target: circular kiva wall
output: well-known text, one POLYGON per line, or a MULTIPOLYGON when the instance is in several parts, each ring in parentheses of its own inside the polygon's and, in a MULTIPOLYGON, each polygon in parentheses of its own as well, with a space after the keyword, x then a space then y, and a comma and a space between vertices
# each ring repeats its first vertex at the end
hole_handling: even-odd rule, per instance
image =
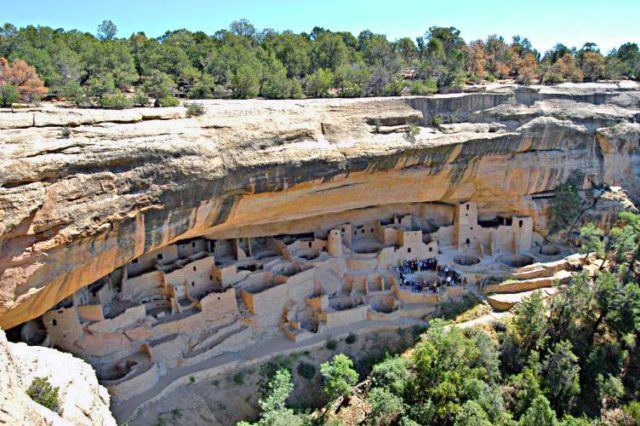
POLYGON ((477 264, 481 261, 478 257, 471 255, 461 255, 454 257, 453 262, 459 265, 465 266, 469 266, 477 264))
POLYGON ((529 256, 523 255, 506 255, 499 258, 499 262, 508 266, 511 267, 517 268, 529 265, 533 263, 533 259, 529 256))

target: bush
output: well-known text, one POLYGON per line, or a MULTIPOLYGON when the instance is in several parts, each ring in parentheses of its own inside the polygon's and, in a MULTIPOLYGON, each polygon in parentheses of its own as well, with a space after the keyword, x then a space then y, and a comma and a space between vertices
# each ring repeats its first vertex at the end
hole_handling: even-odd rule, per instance
POLYGON ((430 78, 425 81, 418 80, 413 83, 410 87, 410 95, 427 95, 437 93, 437 82, 433 79, 430 78))
POLYGON ((244 374, 243 372, 239 372, 235 374, 234 374, 232 378, 234 383, 238 385, 240 385, 244 384, 244 374))
POLYGON ((71 131, 69 127, 68 126, 64 126, 61 130, 60 135, 60 137, 64 139, 68 139, 71 135, 71 131))
POLYGON ((159 107, 174 107, 179 105, 179 100, 170 95, 167 95, 159 99, 157 103, 159 107))
POLYGON ((356 342, 357 338, 357 336, 353 333, 351 333, 346 337, 345 342, 348 344, 352 344, 356 342))
POLYGON ((143 91, 141 90, 137 90, 134 94, 132 100, 133 104, 136 106, 144 107, 145 106, 149 103, 149 98, 147 94, 143 91))
POLYGON ((383 90, 385 96, 401 96, 405 86, 405 82, 400 78, 395 78, 385 85, 383 90))
POLYGON ((437 115, 432 118, 432 126, 434 127, 438 127, 442 123, 442 119, 440 115, 437 115))
POLYGON ((312 74, 307 76, 305 82, 305 91, 308 96, 315 97, 326 97, 330 96, 330 91, 334 83, 334 76, 331 70, 319 69, 312 74))
POLYGON ((10 107, 12 103, 16 102, 20 98, 16 87, 12 85, 6 85, 4 86, 0 86, 0 106, 5 107, 10 107))
POLYGON ((59 392, 59 388, 51 386, 47 377, 35 377, 27 391, 28 396, 37 403, 55 412, 59 412, 60 408, 59 392))
POLYGON ((308 380, 309 380, 313 379, 316 373, 316 369, 315 366, 309 363, 304 362, 300 362, 297 367, 297 371, 300 376, 308 380))
POLYGON ((206 110, 204 106, 205 105, 203 105, 199 103, 188 103, 190 104, 186 104, 186 116, 189 117, 200 116, 204 114, 206 110))
POLYGON ((123 109, 132 108, 133 104, 130 99, 123 94, 117 94, 109 95, 111 94, 103 96, 99 99, 98 103, 101 108, 110 109, 122 110, 123 109))
POLYGON ((338 343, 337 341, 333 339, 329 339, 326 343, 326 348, 329 350, 333 351, 333 350, 337 349, 338 343))
POLYGON ((70 81, 63 86, 60 93, 67 101, 78 107, 86 105, 89 103, 84 89, 78 82, 74 81, 70 81))

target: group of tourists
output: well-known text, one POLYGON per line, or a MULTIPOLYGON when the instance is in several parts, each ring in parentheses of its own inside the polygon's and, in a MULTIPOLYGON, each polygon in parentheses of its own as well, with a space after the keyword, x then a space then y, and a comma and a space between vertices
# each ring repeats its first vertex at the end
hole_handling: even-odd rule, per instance
POLYGON ((400 288, 408 289, 412 292, 428 292, 437 293, 441 288, 458 285, 466 286, 467 282, 466 277, 462 277, 452 266, 446 265, 439 265, 437 259, 432 258, 421 260, 402 261, 402 264, 395 268, 399 276, 399 280, 400 288), (438 280, 431 281, 407 276, 422 271, 434 271, 438 273, 438 280))

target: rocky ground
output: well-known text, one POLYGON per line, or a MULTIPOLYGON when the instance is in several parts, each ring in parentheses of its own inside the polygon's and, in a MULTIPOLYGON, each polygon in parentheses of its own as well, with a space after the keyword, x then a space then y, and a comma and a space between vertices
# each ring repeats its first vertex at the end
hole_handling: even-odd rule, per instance
POLYGON ((13 425, 58 425, 115 426, 116 423, 109 410, 109 396, 106 389, 99 385, 93 369, 87 363, 70 355, 48 348, 28 346, 22 343, 16 344, 7 342, 4 332, 0 329, 0 424, 13 425), (35 377, 46 377, 52 386, 59 388, 60 410, 58 414, 35 402, 25 393, 35 377))
POLYGON ((288 402, 293 407, 313 409, 322 406, 326 401, 321 391, 319 365, 328 360, 337 352, 345 353, 355 360, 355 364, 366 371, 366 366, 377 360, 382 359, 386 353, 397 353, 414 343, 415 332, 410 326, 395 329, 358 333, 355 342, 347 343, 345 337, 328 340, 312 347, 300 350, 284 356, 276 356, 267 361, 233 369, 205 380, 194 379, 192 383, 179 387, 158 399, 142 407, 127 423, 132 426, 153 425, 163 421, 172 425, 231 425, 241 420, 255 419, 258 412, 257 401, 260 395, 257 391, 264 381, 265 371, 279 365, 291 368, 295 389, 288 402), (315 374, 311 379, 303 378, 297 369, 302 363, 315 366, 315 374), (338 345, 332 349, 326 348, 331 340, 338 345))

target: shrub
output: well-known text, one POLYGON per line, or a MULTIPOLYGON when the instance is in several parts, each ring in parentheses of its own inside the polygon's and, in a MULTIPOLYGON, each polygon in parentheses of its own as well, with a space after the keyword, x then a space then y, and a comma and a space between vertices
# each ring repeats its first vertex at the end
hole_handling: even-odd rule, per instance
POLYGON ((204 114, 206 110, 204 106, 205 105, 203 105, 199 103, 188 103, 190 104, 186 104, 186 116, 189 117, 200 116, 204 114))
POLYGON ((78 82, 74 81, 70 81, 64 85, 61 89, 60 94, 69 102, 78 107, 83 106, 89 103, 84 89, 78 82))
POLYGON ((123 94, 109 94, 104 96, 99 99, 98 103, 101 108, 110 109, 122 110, 123 109, 131 108, 133 104, 130 99, 123 94))
POLYGON ((64 139, 68 139, 70 137, 71 133, 71 131, 69 127, 68 126, 64 126, 61 130, 60 135, 60 137, 64 139))
POLYGON ((357 336, 353 333, 351 333, 346 337, 345 342, 348 344, 352 344, 356 342, 357 338, 357 336))
POLYGON ((0 106, 5 107, 10 107, 12 103, 16 102, 18 100, 19 96, 18 92, 16 87, 12 85, 5 85, 0 87, 0 106))
POLYGON ((420 134, 420 128, 418 125, 414 124, 410 124, 407 128, 406 132, 405 133, 406 139, 407 139, 412 142, 416 142, 415 141, 416 136, 420 134))
POLYGON ((194 376, 189 376, 189 380, 190 384, 195 384, 196 382, 196 380, 194 376))
POLYGON ((434 127, 438 127, 442 123, 442 119, 440 115, 435 115, 432 119, 432 126, 434 127))
POLYGON ((137 90, 134 94, 132 100, 133 104, 136 106, 144 107, 145 106, 149 103, 149 98, 147 94, 143 91, 141 90, 137 90))
POLYGON ((316 369, 315 366, 309 363, 304 362, 300 362, 297 367, 297 371, 300 376, 308 380, 309 380, 313 379, 316 373, 316 369))
POLYGON ((244 374, 243 372, 239 372, 235 374, 234 374, 232 378, 234 383, 238 385, 240 385, 244 384, 244 374))
POLYGON ((437 92, 437 84, 436 80, 430 78, 425 81, 419 80, 413 83, 410 87, 410 95, 425 95, 432 94, 437 92))
POLYGON ((170 95, 166 95, 158 100, 158 106, 161 107, 174 107, 179 105, 179 100, 170 95))
POLYGON ((305 91, 308 96, 315 97, 326 97, 330 96, 330 91, 334 83, 334 76, 331 70, 319 69, 312 74, 307 76, 305 82, 305 91))
POLYGON ((59 392, 59 388, 51 386, 47 377, 35 377, 27 391, 28 396, 37 403, 55 412, 59 412, 60 408, 59 392))
POLYGON ((338 343, 337 341, 333 339, 329 339, 326 343, 326 347, 327 349, 332 351, 336 349, 338 345, 338 343))

